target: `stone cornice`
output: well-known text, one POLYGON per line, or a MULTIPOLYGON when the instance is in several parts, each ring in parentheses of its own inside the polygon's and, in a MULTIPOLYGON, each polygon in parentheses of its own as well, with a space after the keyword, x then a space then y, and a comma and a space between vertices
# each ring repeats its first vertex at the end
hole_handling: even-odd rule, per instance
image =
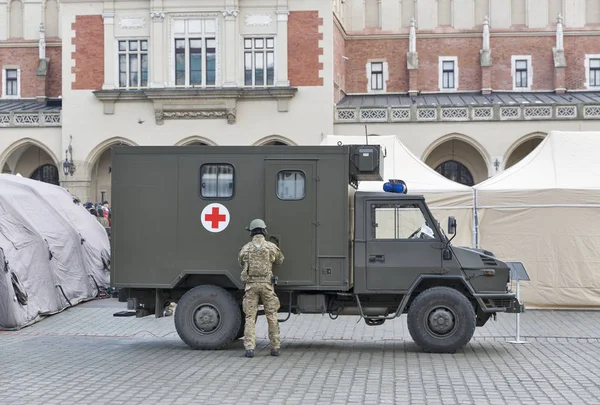
MULTIPOLYGON (((338 28, 341 34, 345 40, 361 40, 404 39, 409 39, 409 33, 369 34, 360 34, 348 33, 338 21, 334 19, 335 24, 338 28)), ((417 30, 417 39, 454 38, 481 38, 483 32, 479 31, 434 33, 436 32, 420 32, 417 30)), ((553 37, 557 36, 555 31, 490 31, 490 38, 499 37, 544 37, 548 36, 553 37)), ((564 32, 564 37, 573 36, 600 36, 600 30, 574 30, 564 32)))
POLYGON ((121 89, 92 91, 95 96, 104 103, 104 114, 114 114, 114 104, 118 101, 153 101, 157 125, 162 124, 164 119, 193 118, 226 118, 231 125, 235 122, 237 100, 252 99, 278 100, 278 111, 283 112, 288 111, 288 101, 296 95, 298 89, 294 87, 276 87, 248 88, 236 87, 234 88, 155 88, 132 90, 121 89))
MULTIPOLYGON (((39 48, 39 40, 31 41, 0 41, 0 48, 39 48)), ((46 40, 46 47, 62 47, 62 42, 59 40, 46 40)))

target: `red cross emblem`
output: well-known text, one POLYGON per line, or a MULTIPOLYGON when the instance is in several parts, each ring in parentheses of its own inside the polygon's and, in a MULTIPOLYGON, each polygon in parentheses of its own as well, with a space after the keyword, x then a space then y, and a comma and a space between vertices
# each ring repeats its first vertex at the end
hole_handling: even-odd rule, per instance
POLYGON ((201 220, 203 225, 208 231, 213 232, 220 232, 225 229, 228 225, 230 220, 230 216, 229 212, 226 207, 221 204, 217 203, 213 203, 206 206, 203 210, 201 214, 201 220))

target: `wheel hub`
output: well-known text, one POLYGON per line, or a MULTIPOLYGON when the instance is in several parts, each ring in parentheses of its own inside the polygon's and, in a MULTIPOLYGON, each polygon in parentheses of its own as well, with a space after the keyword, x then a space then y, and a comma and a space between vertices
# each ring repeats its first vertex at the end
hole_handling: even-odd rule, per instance
POLYGON ((219 313, 214 307, 206 305, 201 307, 195 312, 194 319, 195 326, 202 332, 211 332, 215 330, 219 324, 220 320, 219 313))
POLYGON ((445 334, 452 330, 455 324, 453 316, 451 312, 446 309, 440 308, 431 312, 428 320, 429 326, 432 331, 437 334, 445 334))

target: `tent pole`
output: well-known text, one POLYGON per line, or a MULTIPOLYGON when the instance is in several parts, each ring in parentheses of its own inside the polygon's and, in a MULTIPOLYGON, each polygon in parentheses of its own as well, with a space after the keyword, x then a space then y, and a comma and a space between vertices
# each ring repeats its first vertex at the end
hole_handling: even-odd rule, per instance
POLYGON ((475 188, 473 188, 473 244, 475 248, 478 248, 478 227, 477 196, 477 192, 475 188))

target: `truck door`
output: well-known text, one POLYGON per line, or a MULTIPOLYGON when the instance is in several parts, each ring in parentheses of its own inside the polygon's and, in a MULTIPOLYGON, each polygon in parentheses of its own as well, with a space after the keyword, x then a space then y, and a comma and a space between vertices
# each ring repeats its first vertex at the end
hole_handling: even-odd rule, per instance
POLYGON ((442 252, 439 246, 441 239, 436 229, 432 224, 432 220, 420 201, 416 200, 388 201, 376 200, 378 201, 367 201, 366 252, 366 290, 379 291, 406 291, 415 280, 422 274, 439 274, 441 270, 442 252), (422 235, 421 228, 425 224, 432 230, 433 236, 422 235))
POLYGON ((279 286, 291 285, 296 286, 315 286, 317 282, 316 277, 316 215, 317 211, 315 178, 317 169, 316 161, 302 160, 265 160, 265 218, 267 225, 268 237, 273 236, 279 240, 279 245, 285 257, 284 263, 275 269, 275 273, 279 278, 279 286))

